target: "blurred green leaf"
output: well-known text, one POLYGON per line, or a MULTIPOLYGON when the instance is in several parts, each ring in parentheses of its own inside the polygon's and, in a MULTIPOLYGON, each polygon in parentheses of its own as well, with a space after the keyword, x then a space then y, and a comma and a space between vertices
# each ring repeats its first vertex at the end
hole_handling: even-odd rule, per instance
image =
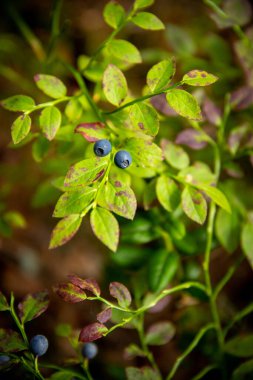
POLYGON ((163 175, 158 178, 156 185, 156 191, 157 197, 160 203, 166 210, 170 212, 174 210, 179 206, 180 202, 180 192, 178 187, 174 181, 165 175, 163 175))
POLYGON ((164 321, 166 322, 158 322, 150 326, 147 332, 146 331, 145 340, 146 344, 151 345, 163 345, 167 343, 174 337, 175 333, 175 329, 174 325, 170 322, 164 321))
POLYGON ((234 211, 230 214, 223 209, 219 209, 216 216, 215 225, 215 229, 216 235, 219 241, 222 245, 229 253, 233 253, 239 245, 240 239, 240 225, 238 215, 236 211, 234 211))
POLYGON ((109 1, 111 2, 107 3, 104 9, 103 14, 104 19, 106 23, 110 26, 115 29, 120 26, 125 17, 125 11, 123 7, 121 5, 114 1, 109 1))
POLYGON ((105 71, 103 77, 103 88, 106 99, 112 104, 116 106, 119 106, 124 100, 126 98, 128 89, 127 88, 127 83, 124 74, 115 65, 111 64, 110 64, 105 71))
POLYGON ((241 238, 241 242, 243 251, 247 258, 253 270, 253 223, 249 222, 248 222, 244 224, 242 228, 241 238))
POLYGON ((28 134, 30 130, 31 126, 31 119, 29 115, 21 115, 14 121, 12 125, 11 130, 12 139, 14 144, 17 144, 25 138, 28 134))
POLYGON ((131 20, 135 25, 136 25, 142 28, 142 29, 153 30, 160 30, 165 29, 165 27, 161 20, 158 17, 151 13, 147 12, 140 12, 133 16, 131 20))
POLYGON ((141 63, 142 59, 139 50, 131 43, 127 41, 119 39, 115 40, 111 40, 107 47, 109 53, 115 57, 119 59, 128 63, 134 64, 141 63))
POLYGON ((67 92, 66 86, 65 86, 61 80, 56 77, 51 75, 41 74, 36 74, 34 77, 35 82, 38 88, 47 95, 55 99, 61 98, 65 96, 67 92))
POLYGON ((129 116, 132 123, 136 129, 148 134, 149 135, 154 136, 158 133, 159 129, 159 122, 158 115, 154 108, 145 103, 141 102, 140 102, 131 106, 129 112, 129 116))
POLYGON ((167 59, 160 62, 155 65, 148 71, 147 76, 147 84, 151 92, 158 92, 162 90, 166 87, 167 87, 173 77, 175 73, 175 61, 172 57, 172 59, 167 59))
POLYGON ((23 112, 32 110, 34 108, 35 104, 34 100, 31 97, 23 95, 17 95, 10 97, 1 101, 0 104, 2 107, 10 111, 19 112, 23 112))
POLYGON ((253 335, 249 335, 245 336, 241 335, 242 336, 237 336, 233 338, 226 342, 225 347, 224 346, 225 351, 231 355, 239 357, 249 357, 253 355, 253 335))
POLYGON ((175 111, 180 115, 191 120, 201 121, 202 119, 201 111, 196 99, 189 93, 183 90, 179 89, 171 89, 173 90, 169 90, 166 94, 166 98, 171 108, 175 111))
POLYGON ((182 147, 175 144, 167 140, 163 140, 163 142, 162 146, 164 155, 166 160, 172 167, 180 170, 185 168, 189 165, 190 161, 188 154, 185 151, 182 147))
POLYGON ((161 250, 154 251, 149 261, 148 266, 148 278, 149 286, 152 292, 159 292, 169 285, 170 282, 174 276, 178 268, 179 262, 178 254, 174 252, 169 252, 165 249, 159 249, 161 250))
POLYGON ((189 186, 186 186, 183 191, 182 194, 182 207, 186 215, 191 219, 196 222, 200 224, 202 224, 205 222, 207 214, 207 204, 205 199, 201 193, 193 188, 189 186))
POLYGON ((61 113, 57 107, 51 106, 49 107, 44 108, 40 115, 39 120, 40 126, 46 138, 50 141, 54 138, 61 124, 61 120, 62 118, 61 113))
POLYGON ((111 212, 102 208, 98 207, 93 209, 90 216, 91 226, 94 233, 98 239, 110 249, 115 252, 117 248, 119 239, 119 227, 118 223, 116 219, 111 212))

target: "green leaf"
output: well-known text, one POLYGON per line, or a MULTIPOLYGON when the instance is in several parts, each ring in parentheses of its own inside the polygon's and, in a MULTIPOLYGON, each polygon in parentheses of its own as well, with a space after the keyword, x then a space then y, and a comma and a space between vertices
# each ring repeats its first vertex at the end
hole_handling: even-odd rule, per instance
POLYGON ((119 226, 117 221, 110 211, 98 207, 93 209, 90 216, 90 220, 92 229, 97 238, 110 249, 115 252, 117 249, 119 238, 119 226))
POLYGON ((222 191, 215 187, 201 184, 201 185, 196 186, 201 190, 204 191, 206 195, 208 195, 214 202, 215 203, 229 213, 231 213, 231 208, 229 203, 226 197, 222 191))
POLYGON ((80 119, 82 115, 83 111, 82 105, 79 101, 79 100, 73 97, 70 100, 67 104, 65 109, 65 113, 69 120, 74 122, 80 119))
POLYGON ((20 213, 16 211, 8 211, 4 213, 3 218, 8 224, 10 226, 14 228, 25 228, 27 224, 26 225, 26 221, 23 215, 20 213))
POLYGON ((151 30, 160 30, 165 29, 165 27, 161 20, 158 17, 151 13, 147 12, 140 12, 133 16, 131 20, 131 21, 136 25, 142 28, 142 29, 151 30))
POLYGON ((163 345, 167 343, 174 337, 175 333, 175 329, 174 325, 170 322, 159 322, 150 326, 146 334, 145 339, 146 344, 151 345, 163 345))
POLYGON ((21 351, 27 349, 27 348, 21 337, 17 332, 13 331, 14 330, 0 328, 0 352, 9 353, 21 351))
POLYGON ((149 367, 136 368, 134 367, 128 367, 127 366, 126 371, 127 380, 161 380, 161 378, 159 374, 153 369, 149 367))
MULTIPOLYGON (((242 364, 233 372, 232 376, 232 380, 245 380, 248 378, 247 375, 251 376, 253 372, 253 359, 250 359, 242 364)), ((250 380, 250 377, 249 378, 250 380)))
POLYGON ((144 208, 146 211, 155 206, 157 197, 156 196, 156 181, 155 179, 146 185, 146 186, 144 190, 143 197, 143 202, 144 208))
POLYGON ((50 146, 50 143, 43 135, 39 136, 33 144, 32 147, 32 153, 33 157, 36 162, 41 162, 46 156, 49 150, 50 146))
POLYGON ((95 182, 103 176, 105 172, 106 168, 108 164, 108 158, 94 157, 96 158, 86 159, 81 161, 73 165, 69 170, 65 178, 64 185, 65 187, 70 189, 72 188, 86 186, 91 184, 95 182))
POLYGON ((169 84, 175 73, 175 61, 172 57, 172 59, 167 59, 160 62, 155 65, 148 71, 147 76, 147 84, 151 92, 158 92, 164 89, 169 84))
POLYGON ((160 203, 166 210, 170 212, 176 209, 180 203, 180 193, 179 189, 174 181, 165 175, 163 175, 158 178, 156 185, 156 191, 157 197, 160 203))
POLYGON ((116 29, 120 26, 125 17, 125 11, 123 7, 119 4, 113 1, 109 1, 111 2, 107 3, 104 9, 103 14, 104 19, 107 24, 113 28, 116 29))
POLYGON ((167 140, 163 140, 163 142, 162 146, 164 155, 166 160, 172 167, 180 170, 185 168, 189 166, 190 160, 188 155, 184 150, 183 148, 167 140))
POLYGON ((81 190, 66 192, 60 197, 55 207, 53 215, 55 217, 64 217, 73 214, 78 214, 82 213, 85 209, 91 203, 94 198, 96 193, 96 189, 92 188, 86 188, 82 190, 81 190))
POLYGON ((49 249, 55 248, 62 245, 66 243, 75 235, 78 230, 80 226, 82 221, 82 217, 80 217, 80 215, 73 214, 73 215, 68 216, 58 222, 52 233, 50 242, 49 249))
POLYGON ((25 138, 28 134, 30 130, 31 126, 31 117, 30 119, 29 115, 21 115, 14 121, 12 125, 11 130, 12 139, 14 144, 17 144, 25 138))
POLYGON ((135 64, 137 63, 141 63, 142 59, 139 50, 131 43, 127 41, 118 39, 116 40, 112 40, 107 46, 109 54, 110 54, 119 59, 127 63, 135 64))
POLYGON ((154 251, 152 256, 148 263, 148 280, 149 286, 152 292, 159 292, 169 285, 170 282, 174 276, 178 268, 179 263, 178 254, 174 252, 168 252, 165 248, 158 251, 154 251))
POLYGON ((241 357, 249 357, 253 355, 253 334, 245 336, 238 336, 226 342, 225 347, 224 347, 226 352, 234 356, 241 357))
POLYGON ((51 75, 41 74, 36 74, 34 77, 35 82, 38 88, 47 95, 55 99, 61 98, 65 96, 67 92, 66 86, 64 84, 61 80, 56 77, 51 75))
POLYGON ((125 150, 129 151, 133 159, 133 162, 137 165, 141 167, 146 167, 157 168, 157 167, 162 161, 162 152, 160 148, 155 144, 148 140, 141 139, 135 138, 130 138, 125 141, 125 145, 124 146, 125 150))
POLYGON ((119 68, 112 64, 110 64, 105 71, 103 77, 103 88, 106 99, 112 104, 116 106, 118 106, 123 102, 127 95, 128 88, 127 87, 127 83, 124 75, 119 68))
POLYGON ((137 203, 135 195, 131 188, 124 185, 117 180, 114 185, 110 182, 107 182, 106 184, 100 192, 98 196, 98 204, 103 207, 115 213, 128 219, 133 219, 136 211, 137 203))
POLYGON ((186 186, 183 191, 182 194, 182 207, 186 215, 191 219, 196 222, 200 224, 202 224, 205 222, 207 214, 207 205, 206 201, 204 197, 200 192, 189 186, 186 186))
POLYGON ((219 241, 222 245, 229 253, 233 253, 239 245, 240 239, 240 226, 237 212, 234 211, 230 214, 223 209, 219 209, 216 216, 215 225, 215 229, 216 235, 219 241))
POLYGON ((132 301, 132 298, 130 293, 127 287, 124 285, 118 282, 111 282, 109 287, 109 291, 111 296, 117 299, 119 306, 123 307, 124 308, 128 308, 130 305, 132 301))
POLYGON ((241 236, 241 242, 243 251, 247 258, 253 270, 253 224, 249 222, 248 222, 243 226, 241 236))
POLYGON ((209 166, 205 164, 202 162, 195 162, 193 165, 186 168, 182 170, 178 173, 178 178, 182 179, 185 182, 195 185, 210 185, 214 183, 215 183, 216 179, 214 173, 210 170, 209 166))
POLYGON ((135 0, 134 5, 134 9, 140 9, 145 8, 151 6, 154 2, 154 0, 135 0))
POLYGON ((25 297, 23 301, 18 304, 19 314, 20 320, 21 318, 22 323, 25 323, 34 319, 38 317, 43 313, 45 312, 49 305, 48 291, 42 291, 44 292, 39 292, 34 294, 30 294, 25 297))
POLYGON ((43 109, 39 118, 39 122, 42 130, 46 138, 50 141, 54 138, 61 124, 61 113, 58 108, 54 107, 55 106, 51 106, 43 109))
POLYGON ((182 81, 185 85, 186 84, 193 86, 206 86, 210 85, 214 83, 218 80, 218 77, 214 76, 214 75, 209 73, 205 71, 199 70, 191 70, 191 71, 184 75, 182 81))
POLYGON ((154 136, 158 133, 159 129, 159 122, 158 115, 155 109, 147 104, 142 102, 138 102, 140 103, 136 103, 130 107, 129 112, 129 116, 131 121, 133 125, 136 129, 148 134, 149 135, 154 136))
POLYGON ((35 102, 34 101, 31 97, 23 95, 16 95, 14 96, 13 96, 1 101, 1 103, 0 103, 2 107, 10 111, 19 112, 23 112, 32 110, 35 106, 35 102))
POLYGON ((61 371, 56 372, 49 377, 48 380, 72 380, 74 377, 74 373, 63 370, 59 370, 61 371))
POLYGON ((2 292, 0 290, 0 311, 2 311, 9 310, 9 306, 6 298, 2 292))
POLYGON ((201 111, 196 99, 189 93, 183 90, 179 89, 172 89, 172 90, 167 91, 166 98, 171 108, 177 112, 180 115, 191 120, 201 121, 202 119, 201 111))

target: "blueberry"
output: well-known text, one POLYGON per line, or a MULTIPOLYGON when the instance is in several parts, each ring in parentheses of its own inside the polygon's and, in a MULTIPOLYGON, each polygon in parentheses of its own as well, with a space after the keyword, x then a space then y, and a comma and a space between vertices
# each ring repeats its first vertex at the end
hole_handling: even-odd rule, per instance
POLYGON ((120 168, 124 169, 128 167, 132 162, 132 158, 129 152, 122 150, 120 151, 118 151, 115 156, 114 159, 115 164, 120 168))
POLYGON ((30 348, 34 355, 39 356, 41 356, 45 354, 48 348, 48 342, 47 338, 43 335, 36 335, 31 339, 30 344, 30 348))
POLYGON ((10 361, 10 357, 6 355, 1 355, 0 358, 0 366, 3 365, 4 365, 10 361))
POLYGON ((88 359, 92 359, 97 355, 98 349, 96 344, 94 343, 87 343, 83 345, 82 349, 82 353, 83 357, 87 358, 88 359))
POLYGON ((103 157, 107 155, 111 152, 112 148, 110 141, 106 140, 108 139, 98 140, 94 145, 94 152, 96 156, 103 157))

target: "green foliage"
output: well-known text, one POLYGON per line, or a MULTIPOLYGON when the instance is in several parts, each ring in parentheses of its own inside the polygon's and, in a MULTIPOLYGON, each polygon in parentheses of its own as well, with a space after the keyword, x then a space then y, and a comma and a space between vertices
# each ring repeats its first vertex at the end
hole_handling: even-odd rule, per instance
POLYGON ((60 79, 56 77, 51 75, 42 74, 38 74, 34 76, 35 83, 40 90, 50 97, 57 99, 61 98, 65 96, 67 91, 66 87, 60 79))
POLYGON ((110 64, 107 68, 104 73, 103 78, 103 87, 105 96, 108 101, 112 104, 118 106, 123 102, 127 95, 127 83, 123 73, 122 74, 121 70, 114 65, 110 64))

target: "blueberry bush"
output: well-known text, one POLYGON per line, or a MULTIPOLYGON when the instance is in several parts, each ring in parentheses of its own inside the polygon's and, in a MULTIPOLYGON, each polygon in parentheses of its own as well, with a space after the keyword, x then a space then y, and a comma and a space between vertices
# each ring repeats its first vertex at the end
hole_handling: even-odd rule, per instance
MULTIPOLYGON (((247 0, 203 0, 199 5, 211 19, 200 31, 170 23, 166 24, 152 12, 153 0, 137 0, 129 2, 125 9, 121 2, 111 1, 104 6, 103 19, 111 31, 90 55, 80 54, 72 64, 58 52, 57 47, 63 31, 63 1, 56 0, 53 5, 51 34, 47 42, 41 42, 12 5, 7 5, 7 11, 33 52, 38 63, 33 65, 33 84, 20 79, 24 94, 12 94, 1 101, 3 109, 20 114, 12 122, 10 148, 30 149, 29 154, 47 175, 37 191, 37 202, 43 206, 56 201, 52 209, 53 217, 59 220, 53 228, 48 249, 61 253, 62 245, 71 246, 74 235, 81 232, 84 247, 88 220, 94 235, 108 250, 103 283, 93 278, 71 273, 50 288, 61 300, 73 305, 82 302, 91 304, 92 322, 77 329, 68 324, 67 314, 55 328, 56 335, 68 342, 72 356, 64 361, 54 358, 54 362, 44 359, 53 339, 37 329, 32 337, 28 323, 46 312, 53 294, 43 290, 29 294, 15 304, 14 294, 0 293, 0 311, 12 316, 13 326, 0 328, 0 370, 3 376, 24 371, 26 378, 59 380, 84 379, 170 380, 175 379, 253 379, 253 335, 250 320, 253 309, 252 297, 244 297, 237 303, 230 300, 225 289, 231 284, 236 287, 242 266, 248 272, 253 264, 253 219, 252 182, 253 148, 252 130, 253 78, 253 49, 252 8, 247 0), (103 342, 122 328, 130 331, 119 368, 101 370, 100 375, 92 365, 93 361, 107 366, 106 359, 102 360, 103 342), (161 48, 138 49, 134 43, 134 34, 127 37, 125 30, 144 35, 153 31, 165 36, 170 50, 161 48), (160 363, 159 356, 167 358, 165 366, 160 363), (141 88, 131 78, 138 78, 141 88)), ((29 228, 29 223, 19 211, 9 210, 3 201, 0 223, 0 232, 5 238, 11 237, 13 228, 29 228)), ((3 65, 0 71, 10 80, 19 80, 19 76, 3 65)))

